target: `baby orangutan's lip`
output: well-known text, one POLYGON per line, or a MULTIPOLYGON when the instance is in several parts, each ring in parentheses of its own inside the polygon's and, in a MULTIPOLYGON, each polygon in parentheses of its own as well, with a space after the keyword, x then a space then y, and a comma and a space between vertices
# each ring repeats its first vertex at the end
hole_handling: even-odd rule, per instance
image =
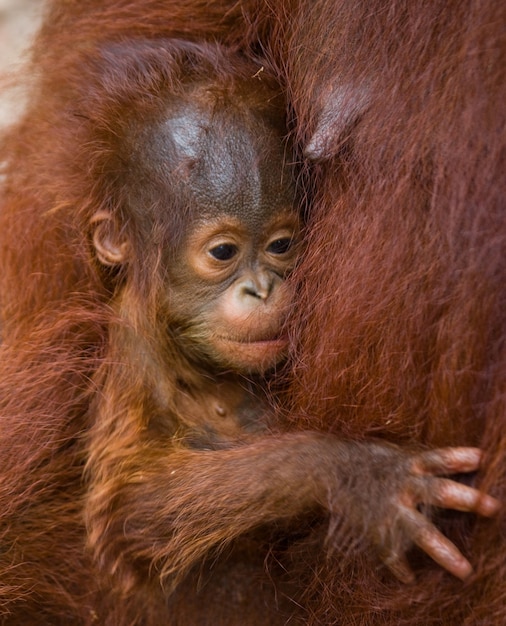
POLYGON ((287 348, 288 344, 288 339, 286 338, 265 339, 252 341, 238 342, 246 347, 259 350, 274 352, 279 352, 287 348))
POLYGON ((246 367, 252 367, 262 370, 274 365, 286 354, 288 347, 288 337, 282 337, 259 339, 249 339, 239 340, 234 338, 219 337, 218 342, 223 353, 233 362, 246 367))
POLYGON ((268 344, 276 344, 287 343, 288 339, 287 336, 271 335, 264 334, 264 335, 253 336, 251 335, 243 337, 237 337, 229 336, 231 337, 222 336, 221 339, 235 343, 245 345, 268 344))

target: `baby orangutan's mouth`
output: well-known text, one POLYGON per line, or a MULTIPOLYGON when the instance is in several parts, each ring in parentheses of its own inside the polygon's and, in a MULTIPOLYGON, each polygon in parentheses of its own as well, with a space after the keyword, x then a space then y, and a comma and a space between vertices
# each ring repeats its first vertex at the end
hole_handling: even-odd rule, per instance
POLYGON ((251 369, 258 371, 264 371, 277 363, 286 356, 288 347, 288 337, 284 336, 254 338, 252 337, 237 338, 220 336, 215 342, 215 346, 224 357, 228 361, 234 364, 240 368, 251 369))

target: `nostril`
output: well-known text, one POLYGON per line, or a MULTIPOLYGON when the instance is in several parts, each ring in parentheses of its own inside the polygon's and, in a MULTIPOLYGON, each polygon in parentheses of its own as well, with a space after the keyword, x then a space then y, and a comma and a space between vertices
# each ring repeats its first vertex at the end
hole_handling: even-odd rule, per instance
POLYGON ((250 288, 246 288, 244 291, 245 295, 251 296, 256 298, 260 298, 260 294, 259 294, 254 290, 250 288))
POLYGON ((268 295, 265 291, 265 290, 254 288, 256 287, 250 286, 244 286, 242 292, 244 296, 249 296, 253 297, 257 299, 265 299, 268 295))
POLYGON ((253 278, 250 278, 242 282, 239 293, 240 293, 242 297, 248 296, 260 300, 266 300, 269 296, 272 290, 272 280, 265 280, 265 278, 257 276, 253 278))

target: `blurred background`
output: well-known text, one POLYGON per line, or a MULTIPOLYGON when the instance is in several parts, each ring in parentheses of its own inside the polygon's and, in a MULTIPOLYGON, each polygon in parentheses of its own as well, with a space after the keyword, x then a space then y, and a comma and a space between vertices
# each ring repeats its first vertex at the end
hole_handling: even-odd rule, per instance
MULTIPOLYGON (((16 75, 16 69, 22 57, 24 51, 29 44, 34 33, 38 27, 43 6, 43 0, 0 0, 0 76, 7 72, 16 75)), ((11 92, 7 90, 4 83, 0 83, 0 127, 13 119, 22 106, 22 96, 19 92, 11 92)))

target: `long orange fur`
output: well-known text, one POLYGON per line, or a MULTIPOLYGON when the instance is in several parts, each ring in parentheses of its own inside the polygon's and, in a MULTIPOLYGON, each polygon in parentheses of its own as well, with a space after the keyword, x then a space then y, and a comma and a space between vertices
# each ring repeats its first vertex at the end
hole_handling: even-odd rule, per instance
MULTIPOLYGON (((244 2, 90 0, 53 0, 32 54, 30 104, 22 120, 1 142, 8 177, 0 212, 0 297, 2 309, 0 458, 1 462, 0 608, 6 624, 105 623, 100 616, 108 614, 108 624, 160 624, 162 618, 148 586, 131 601, 103 596, 84 545, 82 522, 84 448, 81 440, 90 426, 89 406, 95 390, 89 379, 101 364, 111 313, 102 284, 90 265, 85 230, 95 201, 81 178, 68 174, 78 148, 68 117, 82 82, 81 60, 102 41, 164 36, 221 41, 273 66, 288 95, 295 139, 302 155, 326 113, 336 89, 367 95, 352 123, 336 122, 324 135, 325 151, 306 167, 313 204, 308 226, 308 253, 298 272, 301 300, 292 322, 297 338, 289 398, 294 429, 308 427, 356 438, 373 435, 401 443, 414 441, 434 445, 478 445, 486 451, 480 485, 506 500, 505 312, 506 308, 506 221, 504 216, 506 124, 506 7, 493 0, 460 3, 389 0, 244 2)), ((476 573, 465 586, 425 559, 417 561, 417 583, 408 587, 384 578, 361 548, 336 561, 305 545, 292 556, 301 573, 299 595, 307 624, 400 624, 410 626, 434 623, 491 626, 506 622, 506 551, 503 546, 505 513, 493 521, 449 516, 442 521, 446 533, 473 557, 476 573)), ((184 596, 172 607, 174 624, 187 624, 184 596)), ((227 624, 226 617, 209 609, 209 624, 227 624)))

